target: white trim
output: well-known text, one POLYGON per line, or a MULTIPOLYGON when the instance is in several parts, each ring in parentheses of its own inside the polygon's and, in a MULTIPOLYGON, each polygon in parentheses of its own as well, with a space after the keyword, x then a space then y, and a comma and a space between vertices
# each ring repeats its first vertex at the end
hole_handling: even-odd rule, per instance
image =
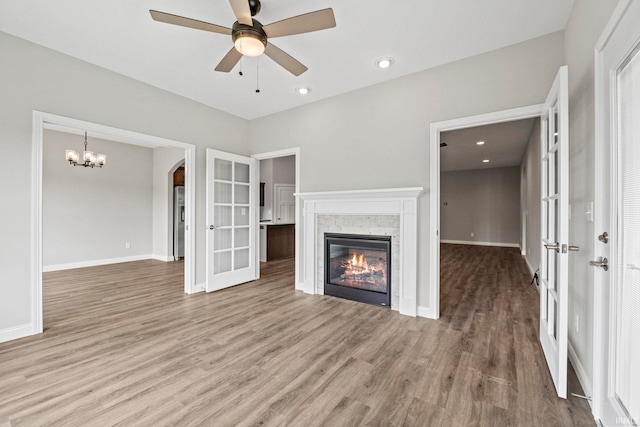
POLYGON ((400 219, 400 234, 399 301, 398 310, 402 315, 417 316, 417 263, 418 197, 424 190, 420 187, 412 188, 325 192, 296 194, 304 203, 304 213, 305 221, 301 236, 304 253, 302 262, 304 278, 296 289, 302 290, 306 293, 314 295, 317 291, 318 264, 316 253, 317 246, 318 216, 323 215, 398 215, 400 219))
POLYGON ((430 318, 434 318, 434 314, 430 309, 429 307, 418 306, 417 309, 417 316, 421 317, 430 318))
POLYGON ((196 290, 194 286, 195 278, 195 156, 196 149, 195 145, 145 134, 130 131, 90 122, 33 110, 32 119, 32 180, 31 199, 32 203, 31 216, 31 282, 30 286, 31 302, 31 323, 34 334, 43 332, 42 315, 42 202, 43 132, 45 128, 52 128, 69 131, 80 130, 101 135, 105 138, 128 143, 147 146, 163 146, 185 149, 185 184, 186 188, 185 197, 185 205, 187 220, 185 234, 185 256, 184 289, 185 293, 192 293, 196 290))
POLYGON ((175 258, 173 256, 163 255, 152 254, 150 257, 150 259, 156 260, 164 262, 171 262, 175 261, 175 258))
POLYGON ((411 198, 416 197, 425 190, 421 187, 410 187, 408 188, 377 189, 359 190, 333 191, 305 193, 297 193, 296 195, 303 199, 324 200, 338 200, 351 199, 355 197, 362 199, 374 199, 391 198, 395 199, 402 198, 411 198))
MULTIPOLYGON (((592 385, 589 376, 584 368, 573 347, 570 340, 568 343, 568 357, 573 367, 582 388, 585 396, 590 397, 592 396, 592 385)), ((592 401, 589 401, 589 404, 592 405, 592 401)))
POLYGON ((520 247, 518 243, 507 243, 495 242, 473 241, 449 240, 441 240, 440 243, 453 244, 473 245, 480 246, 504 247, 516 248, 520 247))
MULTIPOLYGON (((301 151, 299 147, 255 154, 250 157, 257 159, 257 167, 256 167, 258 179, 260 175, 260 170, 259 161, 276 158, 290 156, 295 156, 295 196, 300 192, 301 184, 300 168, 301 156, 301 151)), ((295 237, 295 274, 294 279, 295 289, 300 289, 300 281, 303 255, 301 251, 302 250, 300 230, 303 226, 303 218, 302 205, 296 196, 295 205, 296 218, 295 237)), ((257 236, 256 240, 257 244, 256 259, 258 267, 258 279, 260 272, 260 227, 257 227, 257 236)), ((260 221, 259 215, 260 215, 259 209, 256 209, 256 218, 258 225, 260 221)))
MULTIPOLYGON (((78 268, 82 268, 129 262, 144 260, 155 259, 153 255, 148 254, 134 256, 92 260, 70 263, 51 265, 43 266, 43 272, 49 272, 66 270, 78 268)), ((161 261, 166 261, 162 259, 158 259, 161 261)))
POLYGON ((27 324, 19 325, 1 330, 0 331, 0 343, 1 343, 41 333, 41 331, 34 330, 34 324, 27 324))
POLYGON ((439 316, 440 292, 440 270, 439 266, 440 254, 439 248, 440 238, 439 232, 440 223, 440 133, 446 131, 528 118, 539 117, 542 110, 542 104, 528 106, 444 121, 431 123, 430 128, 430 147, 429 206, 429 294, 430 312, 434 315, 430 318, 437 319, 439 316))
POLYGON ((535 273, 537 269, 535 270, 534 270, 529 261, 527 257, 523 255, 523 257, 532 277, 535 273))

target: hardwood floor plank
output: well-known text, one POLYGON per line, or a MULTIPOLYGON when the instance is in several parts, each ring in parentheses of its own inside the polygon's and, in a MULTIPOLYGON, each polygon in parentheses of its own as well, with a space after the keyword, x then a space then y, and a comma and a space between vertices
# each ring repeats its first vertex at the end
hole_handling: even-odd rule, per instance
MULTIPOLYGON (((0 344, 0 427, 113 425, 134 426, 182 425, 249 426, 361 426, 516 425, 553 426, 594 425, 587 403, 578 399, 558 400, 537 339, 537 291, 530 285, 526 267, 516 249, 442 245, 441 319, 409 318, 387 309, 331 297, 307 295, 294 291, 293 259, 262 264, 262 279, 211 294, 184 295, 182 262, 143 261, 44 274, 44 334, 0 344)), ((569 376, 570 391, 581 392, 573 369, 569 376)))

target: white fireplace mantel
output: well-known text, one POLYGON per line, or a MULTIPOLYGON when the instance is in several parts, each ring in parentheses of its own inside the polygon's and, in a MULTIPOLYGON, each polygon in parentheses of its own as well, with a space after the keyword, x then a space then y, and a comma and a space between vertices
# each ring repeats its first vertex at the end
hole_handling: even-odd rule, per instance
POLYGON ((318 260, 318 215, 396 215, 400 218, 399 249, 399 279, 396 285, 399 289, 398 309, 401 314, 417 316, 417 199, 424 189, 420 187, 407 188, 301 193, 295 194, 303 203, 303 215, 301 233, 302 270, 300 283, 296 283, 296 288, 310 294, 317 294, 318 260))

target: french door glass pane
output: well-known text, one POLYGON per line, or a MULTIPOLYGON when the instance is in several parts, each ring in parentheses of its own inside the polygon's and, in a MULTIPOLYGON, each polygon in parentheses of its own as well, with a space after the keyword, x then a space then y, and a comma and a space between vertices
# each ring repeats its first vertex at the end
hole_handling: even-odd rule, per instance
POLYGON ((249 266, 249 250, 248 248, 246 249, 235 250, 235 264, 234 269, 236 270, 241 268, 245 268, 249 266))
POLYGON ((235 181, 240 183, 244 183, 248 184, 249 183, 250 175, 250 168, 248 164, 238 163, 236 161, 235 166, 235 181))
POLYGON ((235 203, 238 204, 244 204, 248 205, 250 202, 250 198, 249 193, 250 195, 250 189, 248 185, 238 184, 236 183, 234 187, 235 189, 235 203))
POLYGON ((232 210, 231 206, 214 206, 215 225, 221 227, 232 226, 232 210))
POLYGON ((232 233, 231 229, 217 229, 214 234, 214 250, 218 250, 231 249, 232 245, 232 233))
POLYGON ((236 248, 245 247, 249 246, 249 236, 250 236, 248 227, 244 228, 236 228, 235 233, 235 246, 236 248))
POLYGON ((232 203, 232 184, 224 182, 215 182, 214 187, 214 203, 223 203, 228 204, 232 203))
POLYGON ((214 271, 216 274, 226 272, 231 270, 232 266, 232 259, 230 250, 225 252, 218 252, 214 253, 214 271))
POLYGON ((232 181, 232 171, 233 163, 230 161, 216 158, 214 164, 214 179, 219 180, 232 181))

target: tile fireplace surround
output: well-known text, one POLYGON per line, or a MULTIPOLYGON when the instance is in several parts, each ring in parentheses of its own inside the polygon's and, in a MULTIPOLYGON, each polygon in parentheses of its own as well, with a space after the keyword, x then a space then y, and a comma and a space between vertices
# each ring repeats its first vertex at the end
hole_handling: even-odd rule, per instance
POLYGON ((310 294, 324 294, 324 261, 323 238, 325 232, 332 233, 387 235, 392 237, 391 308, 409 316, 417 316, 417 199, 424 189, 420 187, 408 188, 328 192, 302 193, 296 194, 303 204, 303 217, 301 233, 301 248, 302 264, 301 281, 296 285, 298 289, 310 294))

